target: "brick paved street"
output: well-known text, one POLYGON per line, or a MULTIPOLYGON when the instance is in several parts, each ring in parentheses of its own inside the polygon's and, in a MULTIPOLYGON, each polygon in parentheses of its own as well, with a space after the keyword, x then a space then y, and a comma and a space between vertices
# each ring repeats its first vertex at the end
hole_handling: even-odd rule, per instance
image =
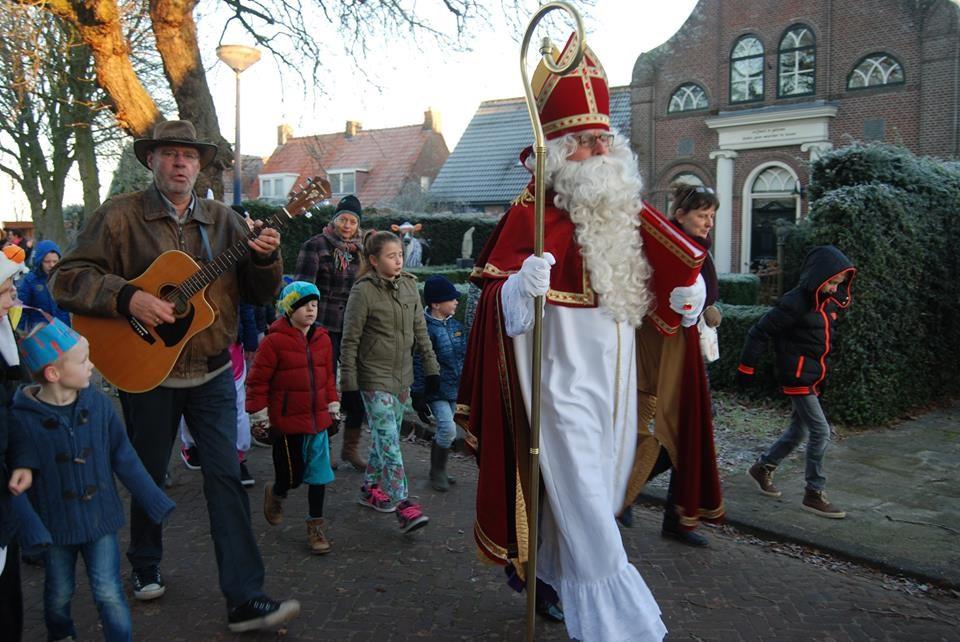
MULTIPOLYGON (((169 592, 153 603, 132 603, 136 640, 380 640, 435 639, 520 640, 523 634, 524 598, 506 589, 500 571, 477 561, 471 535, 475 478, 472 461, 458 458, 451 465, 460 482, 453 492, 439 496, 426 485, 429 449, 422 444, 404 443, 412 494, 418 494, 432 520, 428 528, 406 537, 398 534, 393 516, 374 513, 355 504, 360 474, 342 469, 327 493, 327 513, 334 551, 320 558, 304 551, 306 492, 295 491, 286 505, 286 521, 279 527, 268 527, 261 513, 263 485, 270 469, 269 450, 253 449, 250 466, 258 482, 250 491, 254 525, 267 566, 267 591, 274 596, 295 596, 304 608, 287 633, 234 636, 227 631, 224 605, 219 592, 199 474, 185 470, 177 457, 171 463, 174 485, 168 492, 179 506, 165 532, 166 553, 163 568, 169 592)), ((638 509, 636 528, 624 531, 630 555, 659 602, 672 640, 959 640, 960 599, 914 597, 885 587, 873 573, 855 571, 848 574, 825 569, 713 531, 710 550, 693 550, 658 537, 659 514, 638 509)), ((24 640, 45 640, 42 618, 42 569, 23 567, 27 622, 24 640)), ((82 640, 100 640, 95 612, 85 580, 81 579, 73 610, 82 640)), ((566 640, 564 626, 539 624, 539 640, 566 640)), ((127 531, 123 529, 120 546, 126 547, 127 531)))

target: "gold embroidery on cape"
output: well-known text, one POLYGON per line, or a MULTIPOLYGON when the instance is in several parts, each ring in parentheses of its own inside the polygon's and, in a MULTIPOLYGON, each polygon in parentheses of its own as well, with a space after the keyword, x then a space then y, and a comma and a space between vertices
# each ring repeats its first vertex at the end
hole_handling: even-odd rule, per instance
POLYGON ((529 185, 513 200, 512 205, 515 206, 520 206, 534 203, 535 197, 533 193, 529 189, 529 185))
POLYGON ((655 226, 643 219, 642 226, 650 235, 658 240, 662 246, 666 248, 686 265, 691 268, 701 266, 705 259, 706 253, 698 259, 691 257, 685 253, 674 243, 668 240, 666 236, 655 226))

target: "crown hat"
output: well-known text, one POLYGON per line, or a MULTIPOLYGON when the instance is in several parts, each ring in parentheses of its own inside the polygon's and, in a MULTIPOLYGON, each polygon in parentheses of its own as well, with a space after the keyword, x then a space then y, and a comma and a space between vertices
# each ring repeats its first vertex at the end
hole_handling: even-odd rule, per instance
MULTIPOLYGON (((599 60, 592 50, 584 43, 584 55, 579 65, 567 75, 559 76, 550 72, 542 60, 538 65, 531 82, 545 137, 552 140, 568 133, 592 129, 610 130, 610 100, 607 77, 599 60)), ((572 33, 561 54, 554 47, 552 53, 560 67, 570 64, 576 53, 579 37, 577 33, 572 33)))
POLYGON ((64 354, 74 347, 80 341, 81 336, 57 318, 48 317, 48 323, 39 324, 26 337, 18 342, 23 356, 23 363, 29 372, 37 372, 46 366, 56 361, 64 354))

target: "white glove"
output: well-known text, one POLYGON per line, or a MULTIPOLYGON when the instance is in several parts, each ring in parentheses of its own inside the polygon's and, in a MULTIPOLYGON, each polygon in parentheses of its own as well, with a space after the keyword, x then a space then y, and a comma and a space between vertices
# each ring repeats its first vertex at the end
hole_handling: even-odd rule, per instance
POLYGON ((328 412, 333 418, 337 418, 340 413, 341 405, 339 401, 338 401, 328 403, 328 412))
POLYGON ((520 278, 519 286, 522 293, 531 298, 546 295, 550 284, 550 267, 555 264, 555 257, 547 251, 541 258, 534 255, 527 257, 524 261, 519 272, 520 278))
POLYGON ((264 408, 254 413, 250 413, 249 417, 251 424, 261 423, 265 424, 269 421, 267 408, 264 408))
POLYGON ((670 308, 675 312, 681 315, 682 319, 681 323, 683 327, 689 327, 695 325, 703 309, 706 298, 706 286, 702 275, 698 275, 695 283, 690 286, 674 288, 670 295, 670 308))

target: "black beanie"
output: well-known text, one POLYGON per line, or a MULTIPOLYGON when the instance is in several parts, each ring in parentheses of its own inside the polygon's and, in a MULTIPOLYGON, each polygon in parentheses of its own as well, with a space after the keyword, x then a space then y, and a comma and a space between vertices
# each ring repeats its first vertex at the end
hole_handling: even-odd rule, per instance
POLYGON ((355 195, 351 194, 344 197, 339 201, 334 214, 334 218, 342 212, 349 212, 356 216, 359 222, 362 215, 362 208, 359 200, 355 195))

